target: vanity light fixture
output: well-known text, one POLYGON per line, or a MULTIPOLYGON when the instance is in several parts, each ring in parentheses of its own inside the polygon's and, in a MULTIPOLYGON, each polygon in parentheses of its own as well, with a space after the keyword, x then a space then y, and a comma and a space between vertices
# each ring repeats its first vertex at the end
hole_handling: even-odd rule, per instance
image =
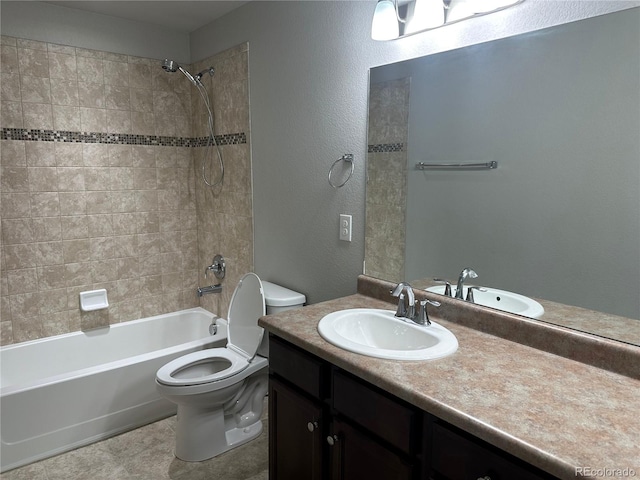
POLYGON ((471 18, 496 12, 520 3, 525 0, 378 0, 372 22, 372 39, 381 41, 392 40, 408 35, 414 34, 471 18), (400 16, 400 9, 406 10, 406 15, 404 19, 400 16))
POLYGON ((382 41, 395 39, 399 37, 399 23, 397 13, 397 7, 396 0, 379 0, 376 6, 373 17, 371 35, 372 39, 382 41))
POLYGON ((405 29, 405 34, 416 33, 425 30, 442 26, 445 22, 445 9, 442 0, 415 0, 413 3, 413 11, 407 22, 405 29))

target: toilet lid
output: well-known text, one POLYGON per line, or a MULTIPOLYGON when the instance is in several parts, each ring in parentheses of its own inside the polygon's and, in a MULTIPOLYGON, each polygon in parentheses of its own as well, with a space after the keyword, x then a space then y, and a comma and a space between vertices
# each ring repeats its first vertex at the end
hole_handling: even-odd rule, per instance
POLYGON ((232 296, 227 318, 228 322, 228 340, 227 347, 244 356, 249 360, 253 359, 264 335, 264 329, 257 324, 259 317, 265 316, 265 302, 262 284, 260 279, 255 273, 247 273, 240 280, 232 296))

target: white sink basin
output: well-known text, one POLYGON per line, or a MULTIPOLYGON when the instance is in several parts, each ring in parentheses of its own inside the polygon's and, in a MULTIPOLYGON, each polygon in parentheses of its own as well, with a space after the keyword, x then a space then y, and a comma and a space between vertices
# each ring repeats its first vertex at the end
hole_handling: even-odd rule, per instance
POLYGON ((318 325, 318 331, 325 340, 336 346, 352 352, 373 357, 398 360, 431 360, 444 357, 453 353, 458 349, 458 341, 451 332, 442 326, 432 321, 430 326, 417 325, 395 317, 395 312, 387 310, 375 309, 349 309, 331 313, 322 318, 318 325))
MULTIPOLYGON (((486 287, 481 287, 487 291, 474 290, 473 294, 474 298, 474 303, 511 313, 534 318, 538 318, 542 316, 544 312, 544 308, 536 301, 530 298, 512 292, 486 287)), ((445 285, 427 288, 426 290, 433 293, 444 294, 445 285)), ((463 287, 463 298, 466 299, 467 291, 467 287, 463 287)), ((456 295, 456 287, 452 285, 452 296, 456 295)))

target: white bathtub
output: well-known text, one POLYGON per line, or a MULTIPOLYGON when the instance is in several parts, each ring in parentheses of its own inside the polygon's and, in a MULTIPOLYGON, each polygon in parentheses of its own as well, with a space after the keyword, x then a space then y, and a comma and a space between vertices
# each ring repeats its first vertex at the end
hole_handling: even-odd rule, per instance
POLYGON ((218 330, 216 335, 209 335, 209 326, 215 316, 201 307, 114 325, 85 332, 77 332, 6 346, 0 348, 0 430, 1 436, 0 471, 5 471, 103 439, 174 414, 177 406, 158 396, 155 387, 155 372, 168 361, 190 352, 226 344, 227 321, 217 318, 218 330))

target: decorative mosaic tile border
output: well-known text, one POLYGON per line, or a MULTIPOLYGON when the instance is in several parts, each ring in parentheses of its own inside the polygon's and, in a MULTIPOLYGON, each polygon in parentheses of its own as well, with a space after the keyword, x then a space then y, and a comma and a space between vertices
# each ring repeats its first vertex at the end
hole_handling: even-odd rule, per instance
POLYGON ((396 152, 400 152, 404 151, 404 143, 391 143, 389 144, 372 144, 368 145, 368 153, 381 153, 396 152))
MULTIPOLYGON (((143 145, 181 147, 199 147, 208 145, 209 137, 197 137, 193 138, 164 136, 109 133, 49 130, 14 128, 2 128, 1 139, 6 140, 37 141, 49 142, 82 143, 118 144, 127 145, 143 145)), ((218 145, 247 144, 246 134, 242 132, 232 134, 216 135, 215 139, 218 145)))

